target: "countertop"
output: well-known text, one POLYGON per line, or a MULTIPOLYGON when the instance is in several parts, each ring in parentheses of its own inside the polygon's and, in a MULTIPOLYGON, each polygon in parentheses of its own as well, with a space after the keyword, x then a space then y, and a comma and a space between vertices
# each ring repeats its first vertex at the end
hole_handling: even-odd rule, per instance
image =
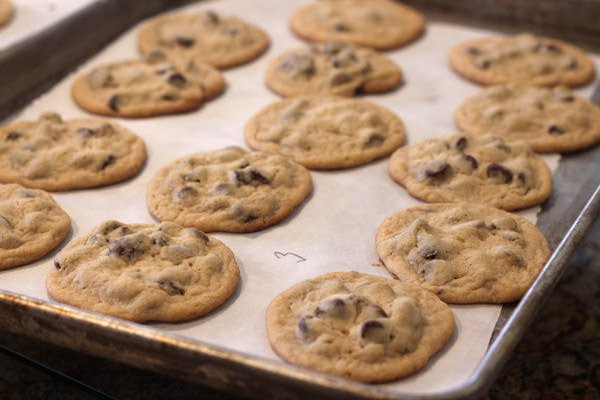
MULTIPOLYGON (((600 399, 600 219, 597 219, 574 255, 565 274, 503 370, 487 396, 487 399, 580 399, 585 400, 600 399)), ((212 399, 231 400, 245 398, 219 392, 206 387, 95 357, 82 354, 28 338, 0 331, 0 345, 13 349, 45 365, 74 378, 107 395, 106 397, 83 388, 53 374, 35 367, 0 350, 0 398, 5 400, 22 399, 68 400, 75 399, 81 400, 107 398, 152 400, 157 399, 183 400, 190 399, 212 399)))

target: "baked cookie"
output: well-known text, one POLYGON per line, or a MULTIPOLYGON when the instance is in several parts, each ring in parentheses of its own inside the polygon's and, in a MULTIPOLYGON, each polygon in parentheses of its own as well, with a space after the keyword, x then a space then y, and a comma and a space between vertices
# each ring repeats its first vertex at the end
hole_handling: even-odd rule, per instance
POLYGON ((427 202, 472 202, 483 203, 507 210, 520 209, 540 204, 551 195, 552 173, 542 158, 534 154, 530 147, 523 142, 506 143, 500 138, 489 135, 474 135, 463 133, 457 133, 449 136, 431 139, 398 149, 390 159, 388 170, 391 177, 406 188, 410 194, 427 202))
POLYGON ((332 169, 345 168, 363 164, 388 155, 405 142, 405 130, 401 119, 388 109, 366 101, 339 97, 306 96, 298 98, 282 100, 272 104, 257 113, 245 126, 245 138, 249 145, 255 149, 272 153, 279 153, 292 158, 297 162, 309 168, 318 169, 332 169))
POLYGON ((402 83, 403 75, 399 67, 390 59, 370 49, 358 48, 348 44, 330 42, 288 51, 274 58, 268 65, 265 79, 268 87, 280 95, 287 97, 306 95, 332 95, 353 96, 358 90, 367 93, 377 93, 389 91, 397 87, 402 83))
POLYGON ((106 221, 96 228, 89 235, 76 239, 57 255, 54 262, 55 269, 47 276, 46 284, 49 295, 57 301, 92 311, 138 322, 153 321, 173 322, 192 319, 205 315, 226 301, 236 289, 239 279, 239 269, 231 250, 221 242, 194 228, 184 228, 169 221, 158 225, 142 224, 125 224, 115 221, 106 221))
POLYGON ((418 284, 438 295, 442 301, 452 303, 505 303, 519 300, 531 285, 551 254, 549 246, 541 232, 525 218, 488 206, 471 203, 440 203, 419 206, 403 210, 386 217, 377 232, 376 241, 377 251, 386 268, 402 281, 418 284))
POLYGON ((430 358, 444 346, 454 332, 454 319, 449 307, 431 293, 414 285, 387 278, 354 272, 335 272, 318 276, 312 279, 298 283, 277 296, 268 307, 266 314, 267 333, 272 347, 279 356, 292 364, 365 382, 382 382, 394 380, 411 374, 422 368, 430 358))
POLYGON ((14 12, 14 8, 10 0, 0 0, 0 27, 10 21, 14 12))
POLYGON ((586 54, 577 48, 557 39, 535 36, 529 33, 524 33, 512 36, 490 37, 467 41, 453 48, 449 55, 450 64, 457 73, 468 79, 480 84, 487 85, 507 83, 517 83, 547 86, 565 85, 570 86, 578 86, 589 82, 594 78, 595 70, 593 62, 586 54))
POLYGON ((156 52, 146 61, 134 60, 111 63, 95 68, 88 73, 78 77, 72 85, 71 92, 76 103, 89 112, 104 115, 123 117, 145 117, 184 112, 196 109, 206 100, 221 92, 225 85, 223 77, 218 70, 194 60, 182 57, 172 57, 166 62, 164 54, 157 57, 156 52))
POLYGON ((37 121, 20 121, 0 128, 0 181, 21 183, 26 186, 56 191, 96 187, 118 182, 137 174, 146 159, 145 143, 137 136, 121 126, 109 121, 90 119, 63 120, 59 114, 51 112, 41 115, 37 121))
POLYGON ((279 221, 289 215, 312 192, 312 181, 309 172, 302 166, 283 156, 256 152, 248 152, 238 147, 228 147, 215 151, 192 154, 179 159, 159 170, 150 181, 147 195, 148 206, 151 213, 161 221, 173 221, 181 225, 195 227, 207 232, 219 231, 228 232, 248 232, 263 229, 279 221))
POLYGON ((260 56, 269 47, 269 39, 265 32, 256 26, 235 17, 219 15, 213 11, 202 11, 195 13, 172 13, 154 18, 141 28, 138 37, 138 46, 141 53, 145 54, 154 49, 159 48, 176 55, 181 54, 196 57, 201 61, 217 68, 226 68, 246 63, 260 56))
POLYGON ((293 31, 298 35, 305 39, 316 42, 333 41, 347 42, 362 46, 381 50, 399 47, 413 40, 421 35, 425 27, 424 17, 414 9, 394 1, 378 0, 347 0, 343 1, 320 1, 305 5, 296 10, 291 17, 290 24, 293 31))
POLYGON ((530 144, 534 151, 543 152, 568 152, 582 149, 600 142, 600 107, 591 101, 575 96, 568 88, 560 87, 552 89, 511 84, 490 87, 468 99, 455 111, 455 121, 462 130, 476 134, 483 132, 502 137, 506 141, 522 140, 530 144))
POLYGON ((49 194, 41 190, 28 189, 16 184, 5 184, 0 186, 0 270, 22 265, 38 260, 55 248, 65 240, 70 229, 71 223, 69 216, 60 208, 49 194))

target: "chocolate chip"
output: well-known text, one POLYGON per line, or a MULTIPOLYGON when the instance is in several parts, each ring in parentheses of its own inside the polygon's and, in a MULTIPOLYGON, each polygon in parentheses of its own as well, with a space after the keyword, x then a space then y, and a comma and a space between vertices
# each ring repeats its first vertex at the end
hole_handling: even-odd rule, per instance
POLYGON ((562 53, 562 49, 558 46, 552 43, 543 44, 541 48, 546 51, 554 53, 562 53))
POLYGON ((425 176, 431 178, 435 177, 439 177, 443 175, 450 170, 450 166, 447 162, 440 160, 435 160, 429 164, 425 169, 425 176))
POLYGON ((470 155, 466 154, 467 155, 464 155, 465 160, 469 162, 473 170, 477 169, 478 167, 478 162, 476 158, 470 155))
POLYGON ((318 317, 343 317, 347 310, 347 306, 344 300, 340 298, 333 298, 325 301, 321 304, 315 308, 315 315, 318 317))
POLYGON ((224 26, 225 27, 220 28, 220 32, 231 36, 235 36, 239 34, 240 32, 241 31, 237 28, 224 26))
POLYGON ((75 132, 75 134, 85 138, 93 136, 94 132, 92 129, 84 127, 79 127, 75 132))
POLYGON ((217 13, 211 10, 209 10, 205 12, 205 15, 209 21, 215 24, 219 23, 220 19, 217 13))
POLYGON ((550 124, 547 129, 547 132, 552 135, 560 135, 565 133, 566 131, 565 129, 555 124, 550 124))
POLYGON ((298 328, 300 332, 304 334, 308 334, 309 332, 309 328, 306 322, 309 319, 314 318, 311 316, 307 316, 300 318, 300 319, 298 323, 298 328))
POLYGON ((116 157, 114 155, 110 154, 103 160, 103 161, 100 167, 101 170, 103 170, 116 161, 116 157))
POLYGON ((163 247, 169 243, 169 239, 167 235, 166 235, 161 232, 157 232, 152 235, 151 241, 152 245, 163 247))
POLYGON ((290 73, 294 75, 302 74, 308 76, 313 75, 316 71, 313 58, 309 55, 303 54, 292 54, 285 59, 278 67, 279 70, 284 71, 290 73))
POLYGON ((115 94, 116 95, 112 95, 109 100, 108 105, 111 110, 115 112, 118 112, 120 107, 120 103, 121 101, 119 95, 115 94))
POLYGON ((390 341, 391 337, 390 333, 386 330, 384 325, 380 321, 374 320, 368 320, 362 324, 360 331, 361 338, 371 341, 379 343, 385 343, 390 341))
POLYGON ((57 260, 54 260, 54 267, 58 270, 60 270, 62 267, 61 263, 57 260))
POLYGON ((487 176, 491 178, 500 178, 503 183, 510 183, 513 178, 513 173, 507 168, 497 163, 490 163, 487 168, 487 176))
POLYGON ((572 95, 567 95, 562 97, 559 99, 565 102, 573 102, 575 99, 576 98, 572 95))
POLYGON ((170 280, 169 280, 164 279, 157 282, 160 288, 164 291, 169 295, 173 296, 174 295, 183 295, 185 294, 185 290, 170 280))
POLYGON ((425 245, 418 248, 418 254, 423 258, 427 260, 435 259, 438 255, 438 250, 434 247, 430 245, 425 245))
POLYGON ((468 145, 468 140, 466 137, 462 136, 458 138, 451 144, 451 148, 452 147, 460 151, 463 151, 468 145))
POLYGON ((521 172, 519 172, 517 176, 518 181, 522 184, 524 185, 526 182, 526 177, 525 173, 521 172))
POLYGON ((196 189, 190 186, 182 186, 177 193, 177 197, 181 199, 188 197, 197 195, 198 193, 196 189))
POLYGON ((194 173, 187 173, 182 176, 183 180, 187 182, 201 182, 201 181, 198 176, 194 173))
POLYGON ((342 22, 336 22, 333 26, 334 30, 338 32, 349 32, 350 30, 349 26, 346 24, 342 22))
POLYGON ((126 260, 131 261, 139 255, 143 253, 143 249, 138 246, 136 240, 130 236, 126 236, 112 241, 109 245, 108 250, 108 256, 117 256, 126 260))
POLYGON ((16 131, 12 131, 6 136, 5 141, 15 141, 23 136, 22 135, 22 134, 16 131))
POLYGON ((251 184, 255 183, 260 184, 270 184, 269 180, 256 169, 253 167, 248 166, 242 169, 238 169, 233 171, 234 181, 237 186, 251 184))
POLYGON ((248 223, 253 221, 257 219, 258 217, 252 214, 246 214, 242 220, 243 223, 248 223))
POLYGON ((342 85, 343 84, 352 81, 352 76, 344 72, 336 72, 330 79, 330 84, 334 86, 342 85))
POLYGON ((369 135, 369 137, 366 143, 365 142, 365 147, 377 147, 382 145, 385 140, 385 138, 377 133, 372 133, 374 134, 369 135))
POLYGON ((490 67, 491 63, 489 60, 483 59, 479 59, 481 60, 476 60, 475 63, 476 66, 481 69, 487 69, 490 67))
POLYGON ((177 37, 175 40, 176 43, 180 46, 186 48, 192 47, 195 43, 195 41, 193 38, 177 37))
POLYGON ((481 54, 481 50, 475 47, 469 47, 464 51, 468 54, 474 56, 481 54))
POLYGON ((178 73, 173 73, 175 74, 170 75, 168 79, 168 83, 178 88, 181 88, 185 86, 187 82, 187 80, 182 74, 178 73))

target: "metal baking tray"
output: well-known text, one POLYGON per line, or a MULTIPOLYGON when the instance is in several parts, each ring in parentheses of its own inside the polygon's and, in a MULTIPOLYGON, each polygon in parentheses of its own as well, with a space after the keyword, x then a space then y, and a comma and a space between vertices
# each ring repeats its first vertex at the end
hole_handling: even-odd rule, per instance
MULTIPOLYGON (((518 304, 504 307, 487 351, 468 381, 461 386, 435 394, 404 394, 392 393, 384 388, 354 382, 279 363, 228 349, 180 337, 164 331, 43 301, 16 293, 0 290, 0 328, 28 335, 63 346, 233 392, 256 398, 302 399, 311 396, 346 399, 422 399, 426 398, 449 399, 479 396, 487 390, 566 267, 566 261, 600 211, 600 146, 590 150, 564 156, 554 174, 553 196, 543 207, 537 223, 555 251, 533 286, 518 304)), ((7 115, 39 94, 131 25, 145 17, 186 2, 182 1, 155 0, 140 2, 124 2, 117 0, 100 0, 57 25, 14 47, 0 58, 0 80, 8 95, 0 106, 1 115, 7 115), (45 66, 25 75, 32 79, 10 79, 17 71, 30 70, 24 66, 45 66), (90 34, 88 27, 100 17, 111 24, 90 34), (68 42, 69 46, 56 46, 68 42)))

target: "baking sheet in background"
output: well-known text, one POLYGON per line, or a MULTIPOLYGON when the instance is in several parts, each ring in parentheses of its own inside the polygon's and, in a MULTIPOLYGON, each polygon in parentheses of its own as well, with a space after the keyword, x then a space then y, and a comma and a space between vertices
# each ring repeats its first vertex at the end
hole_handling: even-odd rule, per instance
MULTIPOLYGON (((327 271, 350 270, 386 275, 385 269, 378 266, 374 245, 374 233, 385 216, 400 209, 419 204, 387 176, 387 159, 364 166, 339 172, 313 172, 315 188, 312 196, 298 211, 278 225, 253 234, 215 234, 236 252, 242 271, 242 283, 236 295, 223 307, 205 318, 182 324, 155 324, 156 328, 257 356, 278 360, 269 347, 264 328, 264 309, 275 295, 298 281, 327 271), (307 259, 303 262, 292 256, 275 258, 275 252, 293 252, 307 259)), ((253 1, 231 0, 201 2, 186 9, 209 8, 227 14, 236 14, 265 28, 273 41, 268 53, 253 63, 226 71, 225 76, 229 86, 225 94, 193 113, 142 120, 117 120, 147 140, 149 160, 140 175, 124 183, 97 189, 55 194, 55 199, 73 218, 73 237, 85 234, 105 219, 117 219, 127 222, 153 222, 145 206, 146 185, 158 168, 189 152, 209 150, 228 145, 243 145, 242 131, 245 121, 261 107, 279 98, 264 87, 263 77, 267 61, 280 52, 303 43, 291 35, 287 26, 287 17, 302 1, 257 0, 253 1)), ((391 94, 365 97, 396 111, 405 121, 410 142, 455 131, 451 114, 464 98, 481 90, 452 73, 446 63, 447 52, 453 44, 491 32, 436 22, 429 24, 426 36, 407 47, 387 54, 404 69, 407 84, 391 94)), ((422 372, 402 381, 385 385, 394 391, 424 393, 444 391, 464 384, 484 353, 500 310, 499 305, 452 306, 456 316, 457 333, 448 347, 422 372)), ((52 267, 52 255, 35 264, 0 273, 0 288, 42 299, 48 300, 44 284, 45 275, 52 267)), ((71 75, 23 111, 19 118, 33 119, 46 110, 60 111, 66 118, 86 116, 70 99, 69 89, 75 75, 71 75)), ((79 69, 79 73, 101 63, 137 57, 135 42, 137 28, 134 28, 79 69)), ((590 85, 577 93, 588 97, 591 92, 590 85)), ((546 158, 554 168, 559 156, 550 156, 546 158)), ((532 209, 525 213, 534 221, 536 210, 532 209)))
POLYGON ((0 28, 0 51, 18 43, 40 32, 44 29, 57 23, 94 2, 99 0, 11 0, 14 8, 13 15, 10 21, 0 28))

